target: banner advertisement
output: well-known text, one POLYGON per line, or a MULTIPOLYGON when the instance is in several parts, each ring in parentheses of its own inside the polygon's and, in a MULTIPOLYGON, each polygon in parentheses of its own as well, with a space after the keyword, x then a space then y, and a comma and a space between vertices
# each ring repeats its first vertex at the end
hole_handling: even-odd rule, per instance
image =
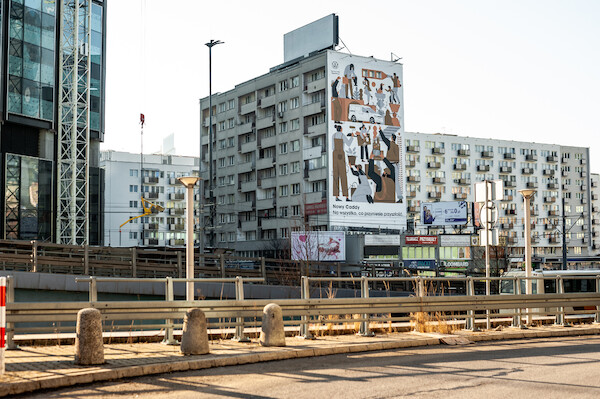
POLYGON ((438 243, 438 237, 436 236, 406 236, 405 239, 405 245, 437 245, 438 243))
POLYGON ((467 247, 471 246, 471 235, 440 235, 440 246, 445 247, 467 247))
POLYGON ((468 206, 466 201, 451 201, 449 202, 436 202, 422 203, 421 208, 422 224, 430 226, 440 226, 463 225, 467 223, 468 206))
POLYGON ((328 136, 328 189, 329 219, 333 229, 339 226, 348 227, 405 229, 406 225, 406 200, 404 192, 404 137, 402 73, 402 65, 398 63, 328 51, 327 70, 327 96, 329 105, 328 136))
POLYGON ((392 235, 374 234, 372 235, 364 235, 364 245, 373 246, 400 246, 400 235, 392 235))
POLYGON ((345 261, 345 233, 334 231, 312 231, 310 232, 291 232, 291 238, 292 260, 330 261, 345 261))
POLYGON ((403 262, 404 268, 409 269, 424 270, 428 270, 435 271, 436 269, 436 261, 434 260, 404 260, 403 262))

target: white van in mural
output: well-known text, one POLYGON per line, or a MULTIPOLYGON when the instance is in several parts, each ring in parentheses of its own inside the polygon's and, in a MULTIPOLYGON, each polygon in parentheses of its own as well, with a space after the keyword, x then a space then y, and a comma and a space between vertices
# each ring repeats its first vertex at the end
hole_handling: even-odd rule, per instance
POLYGON ((350 104, 348 113, 349 119, 353 122, 357 122, 357 121, 383 124, 384 120, 382 116, 375 111, 369 106, 362 105, 358 104, 350 104))

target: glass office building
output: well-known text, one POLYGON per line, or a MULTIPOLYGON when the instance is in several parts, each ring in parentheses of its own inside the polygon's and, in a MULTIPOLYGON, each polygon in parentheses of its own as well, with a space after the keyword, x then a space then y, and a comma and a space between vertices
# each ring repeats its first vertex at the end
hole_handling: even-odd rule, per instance
MULTIPOLYGON (((3 194, 0 204, 2 208, 0 238, 53 241, 57 241, 55 221, 59 192, 57 188, 58 140, 60 96, 60 57, 61 36, 60 27, 61 7, 66 7, 73 2, 65 0, 0 0, 1 82, 0 111, 0 159, 2 171, 0 179, 3 194)), ((103 183, 102 173, 99 169, 99 146, 104 134, 104 102, 106 1, 89 0, 79 4, 84 7, 91 7, 91 26, 90 43, 83 43, 82 50, 90 55, 89 146, 89 198, 99 198, 103 183)), ((102 225, 101 204, 96 200, 89 200, 89 244, 100 244, 102 225)))

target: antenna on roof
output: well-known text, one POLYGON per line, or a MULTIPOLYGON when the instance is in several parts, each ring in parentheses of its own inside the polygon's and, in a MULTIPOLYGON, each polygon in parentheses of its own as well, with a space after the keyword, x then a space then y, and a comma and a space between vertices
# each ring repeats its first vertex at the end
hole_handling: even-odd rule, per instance
POLYGON ((351 56, 352 54, 352 53, 348 47, 343 41, 340 36, 339 39, 342 44, 343 44, 345 49, 349 51, 348 52, 351 56))
POLYGON ((391 62, 396 62, 402 59, 403 58, 398 56, 392 52, 391 53, 391 62))

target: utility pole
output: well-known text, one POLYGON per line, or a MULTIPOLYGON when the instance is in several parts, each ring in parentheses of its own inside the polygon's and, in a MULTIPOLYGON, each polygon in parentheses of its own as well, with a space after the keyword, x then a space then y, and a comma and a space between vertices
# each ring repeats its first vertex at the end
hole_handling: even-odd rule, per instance
POLYGON ((562 270, 567 270, 567 256, 566 229, 566 222, 565 203, 565 199, 563 196, 562 201, 562 270))

